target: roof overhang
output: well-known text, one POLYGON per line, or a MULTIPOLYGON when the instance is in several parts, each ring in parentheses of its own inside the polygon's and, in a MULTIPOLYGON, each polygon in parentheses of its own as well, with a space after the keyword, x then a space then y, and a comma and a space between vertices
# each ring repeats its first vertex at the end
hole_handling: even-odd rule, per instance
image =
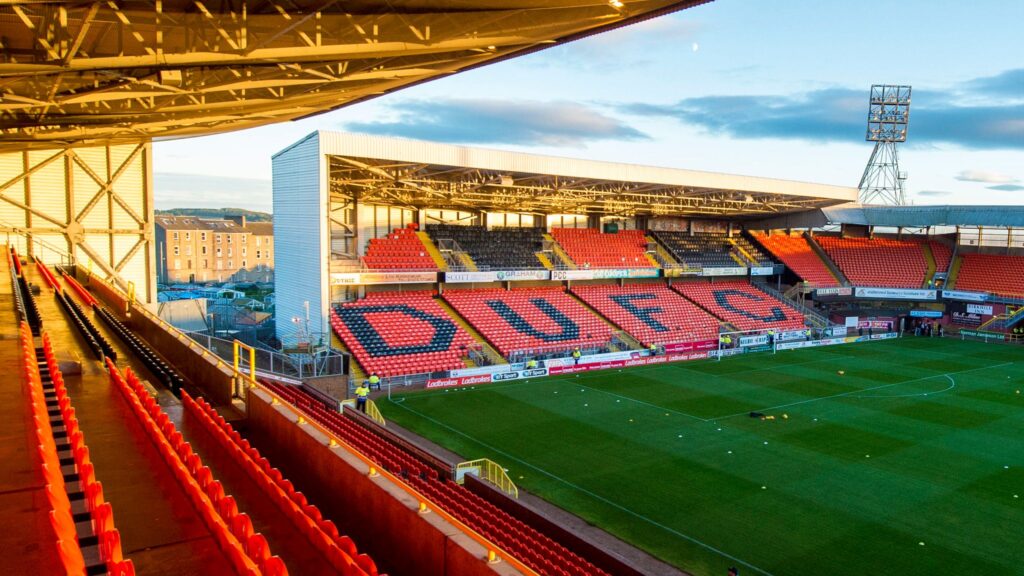
POLYGON ((439 208, 477 211, 555 214, 561 213, 613 215, 763 217, 810 210, 856 200, 857 188, 699 171, 548 156, 366 135, 321 131, 309 136, 319 138, 320 153, 328 157, 330 194, 355 199, 363 203, 386 204, 417 208, 439 208))
POLYGON ((0 150, 96 143, 108 143, 209 134, 297 119, 356 103, 396 90, 710 1, 704 0, 396 0, 221 2, 166 0, 162 2, 30 2, 15 0, 0 3, 0 150))

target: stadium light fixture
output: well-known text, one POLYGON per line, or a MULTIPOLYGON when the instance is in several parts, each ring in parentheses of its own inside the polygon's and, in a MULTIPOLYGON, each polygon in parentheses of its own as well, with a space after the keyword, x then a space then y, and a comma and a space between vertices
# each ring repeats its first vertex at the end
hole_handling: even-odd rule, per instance
POLYGON ((859 185, 859 201, 864 204, 879 204, 906 205, 904 184, 907 177, 906 172, 900 171, 897 144, 906 141, 910 116, 911 94, 911 85, 890 85, 876 84, 871 87, 867 125, 866 140, 875 144, 859 185))

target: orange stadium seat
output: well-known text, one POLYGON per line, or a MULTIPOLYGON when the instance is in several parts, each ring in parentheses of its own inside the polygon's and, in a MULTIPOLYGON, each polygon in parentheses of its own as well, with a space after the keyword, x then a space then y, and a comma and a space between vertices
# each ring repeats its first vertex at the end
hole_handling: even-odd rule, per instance
POLYGON ((473 338, 455 322, 433 298, 429 291, 408 292, 380 292, 368 294, 364 299, 334 306, 331 316, 332 328, 367 373, 388 376, 448 370, 465 367, 463 359, 475 344, 473 338))
POLYGON ((428 252, 420 238, 412 228, 398 228, 384 238, 374 238, 369 241, 363 261, 366 268, 373 269, 400 269, 423 270, 438 270, 438 266, 428 252))
POLYGON ((819 235, 814 238, 846 276, 854 285, 899 288, 919 288, 923 285, 928 266, 920 241, 883 238, 843 238, 819 235))
POLYGON ((553 237, 579 268, 649 268, 654 266, 646 255, 647 242, 644 232, 640 230, 623 230, 616 233, 603 233, 596 229, 584 228, 554 228, 550 231, 553 237))
POLYGON ((673 285, 674 289, 716 316, 742 330, 799 330, 804 328, 804 316, 784 303, 757 289, 753 285, 740 281, 726 282, 694 282, 673 285))
POLYGON ((1016 256, 981 254, 964 254, 955 285, 956 290, 981 291, 1006 296, 1024 297, 1024 256, 1016 256))
POLYGON ((627 285, 576 286, 571 290, 585 302, 646 346, 718 339, 719 323, 716 318, 663 284, 631 284, 627 285))
POLYGON ((755 234, 755 239, 780 260, 801 279, 818 287, 832 287, 839 286, 839 282, 803 236, 775 235, 755 234))
POLYGON ((612 338, 612 330, 607 324, 559 288, 518 288, 514 289, 447 290, 443 298, 504 356, 509 357, 516 354, 540 355, 561 353, 577 347, 584 349, 595 349, 605 347, 612 338))
POLYGON ((606 572, 531 524, 512 515, 451 480, 442 478, 432 465, 393 441, 356 422, 354 418, 328 409, 318 400, 297 387, 262 381, 263 386, 300 410, 336 435, 340 440, 389 472, 399 477, 431 502, 514 556, 539 574, 569 574, 583 576, 604 576, 606 572))

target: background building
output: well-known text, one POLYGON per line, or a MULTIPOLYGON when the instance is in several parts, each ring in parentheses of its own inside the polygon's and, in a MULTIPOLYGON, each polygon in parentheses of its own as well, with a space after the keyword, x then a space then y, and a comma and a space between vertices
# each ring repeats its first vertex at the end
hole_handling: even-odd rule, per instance
POLYGON ((273 282, 273 224, 269 222, 247 222, 244 216, 221 219, 206 219, 189 216, 157 215, 156 220, 156 247, 159 283, 249 282, 273 282))

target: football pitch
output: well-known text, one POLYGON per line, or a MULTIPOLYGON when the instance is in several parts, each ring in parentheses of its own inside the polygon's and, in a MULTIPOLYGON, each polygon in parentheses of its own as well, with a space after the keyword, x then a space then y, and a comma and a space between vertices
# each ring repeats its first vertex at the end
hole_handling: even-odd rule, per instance
POLYGON ((1024 347, 947 339, 911 338, 740 356, 727 359, 641 367, 458 389, 414 392, 378 401, 385 417, 468 458, 488 457, 502 464, 519 486, 695 575, 721 576, 733 565, 743 574, 799 576, 888 574, 923 575, 1024 574, 1024 347), (764 420, 748 417, 752 410, 776 417, 764 420))

